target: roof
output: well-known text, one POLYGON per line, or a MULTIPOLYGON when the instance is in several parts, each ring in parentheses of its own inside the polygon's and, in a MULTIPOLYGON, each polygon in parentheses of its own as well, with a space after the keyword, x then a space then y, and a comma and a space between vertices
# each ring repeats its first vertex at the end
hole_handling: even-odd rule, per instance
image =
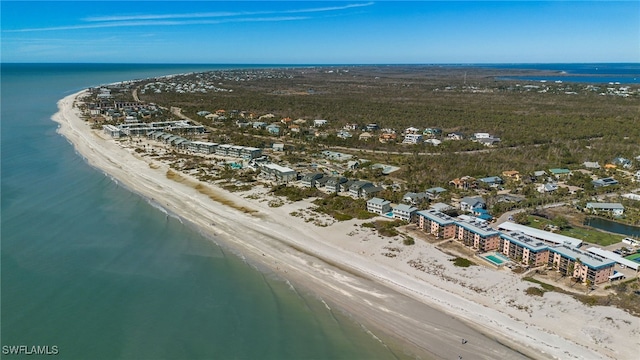
POLYGON ((443 203, 439 202, 437 203, 431 204, 429 207, 432 209, 439 211, 444 211, 449 210, 454 208, 450 205, 443 203))
POLYGON ((391 202, 387 200, 375 197, 367 201, 368 204, 372 204, 379 205, 383 206, 384 205, 390 204, 391 202))
POLYGON ((443 213, 437 210, 433 209, 423 210, 416 213, 418 216, 422 216, 441 225, 455 224, 455 219, 450 216, 443 213))
POLYGON ((570 172, 570 170, 565 168, 552 168, 548 170, 554 175, 569 174, 570 172))
POLYGON ((471 206, 471 207, 475 207, 481 204, 484 205, 485 203, 485 201, 480 197, 465 197, 459 202, 464 203, 465 203, 471 206))
POLYGON ((518 231, 523 233, 529 236, 549 242, 557 244, 568 244, 573 247, 577 247, 582 244, 582 240, 558 234, 556 234, 546 231, 523 225, 518 224, 513 222, 505 222, 497 226, 501 229, 513 231, 518 231))
POLYGON ((400 204, 393 208, 394 212, 395 210, 407 212, 412 212, 417 211, 417 208, 409 205, 404 204, 400 204))
POLYGON ((456 225, 481 236, 482 237, 486 237, 490 236, 499 235, 499 231, 496 230, 483 223, 464 219, 466 220, 456 221, 456 225))
POLYGON ((550 250, 574 261, 579 260, 585 265, 590 268, 597 269, 616 265, 614 261, 593 253, 588 252, 580 250, 563 245, 551 247, 550 246, 550 250))
POLYGON ((441 187, 435 187, 425 190, 426 193, 436 193, 434 194, 440 193, 448 191, 447 190, 441 187))
POLYGON ((278 171, 282 173, 295 173, 295 170, 291 169, 290 168, 270 163, 272 164, 264 164, 263 167, 273 170, 278 171))
POLYGON ((588 208, 599 209, 619 209, 624 210, 624 206, 622 204, 618 203, 599 203, 591 202, 586 204, 587 209, 588 208))
POLYGON ((531 251, 536 252, 542 251, 548 249, 548 245, 541 241, 525 234, 519 231, 513 231, 509 232, 501 232, 500 237, 511 242, 528 249, 531 251))
POLYGON ((624 265, 634 270, 638 270, 640 263, 630 260, 626 259, 619 255, 610 251, 594 247, 586 248, 586 251, 606 258, 614 261, 619 264, 624 265))
POLYGON ((486 183, 502 183, 503 181, 500 177, 496 176, 490 176, 492 177, 487 177, 479 179, 479 181, 486 183))

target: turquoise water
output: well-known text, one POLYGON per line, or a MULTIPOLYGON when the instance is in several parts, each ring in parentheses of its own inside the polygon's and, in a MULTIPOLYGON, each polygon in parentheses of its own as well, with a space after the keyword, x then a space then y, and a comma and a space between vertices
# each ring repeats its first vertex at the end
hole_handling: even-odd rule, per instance
POLYGON ((49 119, 57 109, 56 102, 64 96, 90 86, 131 79, 198 70, 205 67, 152 65, 2 65, 1 202, 2 345, 58 346, 60 359, 379 359, 395 358, 393 354, 340 312, 331 312, 315 297, 292 290, 286 282, 259 271, 136 195, 123 188, 99 171, 90 167, 55 130, 58 125, 49 119))
POLYGON ((503 264, 503 263, 511 261, 509 258, 500 253, 496 252, 494 253, 489 255, 483 256, 484 258, 498 266, 503 264))
POLYGON ((493 263, 497 265, 500 265, 504 263, 504 261, 500 258, 494 255, 488 255, 484 257, 486 259, 493 263))

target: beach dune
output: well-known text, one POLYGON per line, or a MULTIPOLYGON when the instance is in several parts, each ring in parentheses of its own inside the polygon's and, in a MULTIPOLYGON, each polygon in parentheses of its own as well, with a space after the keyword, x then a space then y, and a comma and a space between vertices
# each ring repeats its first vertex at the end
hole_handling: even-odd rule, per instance
POLYGON ((228 193, 211 184, 203 184, 183 173, 168 177, 169 165, 143 157, 89 126, 81 117, 78 108, 73 105, 87 92, 78 92, 59 101, 59 110, 52 119, 60 124, 58 131, 69 140, 90 165, 104 172, 132 191, 148 199, 199 228, 202 232, 264 271, 272 272, 292 283, 295 287, 314 294, 327 304, 327 311, 343 311, 393 348, 399 348, 419 358, 456 359, 460 356, 464 359, 633 359, 640 346, 640 328, 638 319, 618 309, 606 307, 588 307, 565 295, 550 292, 541 297, 528 296, 524 291, 532 284, 522 282, 515 274, 479 267, 459 268, 452 265, 450 256, 419 240, 412 246, 399 245, 398 256, 392 258, 382 255, 389 240, 357 225, 357 221, 336 222, 326 219, 328 226, 319 227, 291 215, 291 211, 303 211, 310 205, 305 201, 276 208, 269 207, 266 202, 248 198, 240 193, 228 193), (422 271, 410 265, 417 261, 425 265, 422 271))

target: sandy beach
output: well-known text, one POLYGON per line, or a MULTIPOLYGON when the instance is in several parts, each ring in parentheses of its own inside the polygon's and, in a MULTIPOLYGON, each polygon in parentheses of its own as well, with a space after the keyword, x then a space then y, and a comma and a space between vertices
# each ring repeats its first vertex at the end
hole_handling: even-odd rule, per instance
POLYGON ((566 295, 550 292, 541 297, 526 295, 525 290, 533 285, 510 272, 478 266, 463 268, 454 266, 449 256, 425 241, 417 240, 415 245, 405 247, 400 238, 383 238, 370 229, 359 226, 363 221, 355 220, 338 222, 309 211, 310 202, 287 203, 279 207, 269 207, 267 189, 258 187, 248 192, 229 193, 211 184, 202 183, 186 174, 179 174, 172 179, 167 178, 168 165, 137 153, 89 126, 74 105, 86 92, 79 92, 58 101, 59 110, 52 119, 60 124, 58 132, 68 139, 86 161, 132 191, 148 199, 156 205, 192 224, 221 245, 230 249, 263 271, 272 272, 302 291, 314 294, 325 302, 328 311, 343 311, 386 342, 392 342, 419 358, 456 359, 460 356, 464 359, 635 359, 640 348, 640 319, 613 307, 587 306, 566 295), (311 216, 324 224, 319 226, 307 221, 311 216), (214 201, 212 197, 224 200, 233 207, 214 201), (391 251, 395 256, 384 256, 391 251), (303 215, 290 215, 294 211, 303 215))

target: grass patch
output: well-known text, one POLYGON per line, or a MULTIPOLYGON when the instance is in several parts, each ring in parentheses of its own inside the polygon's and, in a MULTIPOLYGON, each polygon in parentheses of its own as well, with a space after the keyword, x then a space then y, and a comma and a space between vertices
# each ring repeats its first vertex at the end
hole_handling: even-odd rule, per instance
POLYGON ((258 211, 251 209, 238 205, 224 197, 214 190, 201 184, 194 181, 190 181, 185 177, 171 170, 167 170, 166 177, 171 180, 175 181, 179 183, 183 183, 191 186, 200 193, 208 197, 212 200, 217 202, 248 214, 252 214, 258 211))
POLYGON ((456 258, 451 260, 455 266, 462 267, 468 267, 477 265, 468 259, 460 257, 456 257, 456 258))
POLYGON ((349 197, 334 195, 317 199, 312 202, 317 206, 314 210, 331 216, 338 221, 345 221, 353 218, 362 219, 369 219, 378 215, 366 211, 366 201, 363 199, 353 199, 349 197))
POLYGON ((290 201, 294 202, 303 200, 304 199, 312 197, 321 197, 325 195, 317 189, 313 188, 301 188, 294 186, 279 185, 272 188, 271 192, 273 195, 285 197, 290 201))
POLYGON ((546 291, 537 287, 530 287, 525 290, 525 292, 526 294, 536 296, 543 296, 546 291))
POLYGON ((403 221, 399 220, 391 221, 378 220, 368 223, 363 223, 362 227, 375 228, 381 236, 392 237, 400 234, 397 232, 396 227, 403 225, 403 221))
POLYGON ((550 284, 548 284, 538 280, 531 277, 523 277, 523 280, 527 281, 541 285, 542 288, 547 291, 555 291, 556 289, 556 287, 550 284))

